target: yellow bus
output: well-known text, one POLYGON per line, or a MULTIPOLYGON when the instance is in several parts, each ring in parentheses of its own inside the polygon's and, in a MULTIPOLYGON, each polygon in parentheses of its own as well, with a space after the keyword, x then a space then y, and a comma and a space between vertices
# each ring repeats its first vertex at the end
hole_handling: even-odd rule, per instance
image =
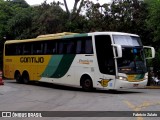
POLYGON ((139 35, 119 32, 97 32, 78 34, 80 33, 72 33, 66 32, 55 34, 41 35, 36 38, 23 40, 9 40, 5 42, 4 47, 4 54, 3 59, 4 77, 12 79, 16 79, 17 82, 22 83, 27 83, 31 81, 35 81, 52 83, 73 86, 77 87, 81 87, 85 90, 92 90, 92 88, 107 89, 118 89, 135 88, 139 88, 143 87, 147 84, 148 74, 146 64, 146 59, 152 59, 155 55, 155 51, 153 47, 145 46, 142 45, 139 35), (151 56, 145 56, 144 49, 147 49, 151 51, 151 56))

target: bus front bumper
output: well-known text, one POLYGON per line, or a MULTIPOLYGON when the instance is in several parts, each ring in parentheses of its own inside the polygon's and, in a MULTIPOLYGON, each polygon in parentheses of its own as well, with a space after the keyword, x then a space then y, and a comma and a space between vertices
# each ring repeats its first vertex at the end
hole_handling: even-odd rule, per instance
POLYGON ((146 79, 142 81, 135 82, 131 82, 117 79, 115 85, 113 89, 126 89, 139 88, 144 88, 147 84, 148 80, 146 79))

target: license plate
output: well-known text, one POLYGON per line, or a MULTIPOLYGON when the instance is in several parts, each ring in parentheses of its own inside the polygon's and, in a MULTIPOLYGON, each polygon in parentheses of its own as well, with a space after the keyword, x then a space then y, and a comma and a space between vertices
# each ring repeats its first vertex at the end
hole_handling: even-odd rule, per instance
POLYGON ((133 84, 133 87, 138 87, 139 84, 133 84))

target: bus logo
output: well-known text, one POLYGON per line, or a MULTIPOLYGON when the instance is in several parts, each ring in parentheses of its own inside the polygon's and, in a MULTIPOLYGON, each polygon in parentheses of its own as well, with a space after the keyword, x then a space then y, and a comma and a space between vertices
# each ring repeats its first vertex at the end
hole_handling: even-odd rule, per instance
POLYGON ((20 60, 21 63, 43 63, 44 62, 44 58, 42 57, 21 57, 20 60))

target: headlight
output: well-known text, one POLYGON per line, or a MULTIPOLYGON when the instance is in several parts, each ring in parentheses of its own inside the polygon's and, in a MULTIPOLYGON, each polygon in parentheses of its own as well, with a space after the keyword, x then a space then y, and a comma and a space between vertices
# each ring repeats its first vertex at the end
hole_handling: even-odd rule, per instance
POLYGON ((122 80, 127 81, 127 78, 122 76, 118 76, 118 79, 122 80))

